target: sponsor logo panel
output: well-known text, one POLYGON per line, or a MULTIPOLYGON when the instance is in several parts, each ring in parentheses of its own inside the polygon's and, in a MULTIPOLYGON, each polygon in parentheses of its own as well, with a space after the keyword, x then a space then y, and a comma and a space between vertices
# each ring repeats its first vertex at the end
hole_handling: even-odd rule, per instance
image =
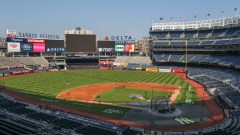
POLYGON ((98 48, 98 51, 101 52, 114 52, 116 50, 113 48, 98 48))
POLYGON ((37 39, 31 38, 27 38, 26 41, 32 43, 45 43, 45 40, 43 39, 37 39))
POLYGON ((26 39, 24 38, 17 38, 7 37, 7 42, 18 42, 25 43, 26 41, 26 39))
POLYGON ((45 43, 33 43, 33 52, 45 52, 45 43))
POLYGON ((134 52, 135 48, 134 49, 134 44, 126 44, 125 47, 125 52, 134 52))
POLYGON ((46 52, 65 52, 67 50, 64 48, 46 48, 46 52))
POLYGON ((23 52, 33 52, 33 47, 32 43, 20 43, 20 51, 23 52))
POLYGON ((8 52, 20 52, 20 43, 16 42, 8 42, 7 45, 8 49, 7 47, 8 52))
POLYGON ((115 45, 115 51, 118 52, 124 52, 124 45, 120 44, 119 45, 115 45))
POLYGON ((146 68, 146 72, 158 72, 158 69, 156 68, 146 68))
POLYGON ((159 72, 171 72, 171 69, 159 69, 159 72))

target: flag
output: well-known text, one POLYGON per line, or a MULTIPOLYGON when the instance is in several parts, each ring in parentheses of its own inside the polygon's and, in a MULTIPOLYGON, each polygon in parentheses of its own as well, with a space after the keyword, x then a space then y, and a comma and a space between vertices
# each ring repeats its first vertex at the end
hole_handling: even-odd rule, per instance
POLYGON ((169 19, 171 20, 175 18, 171 17, 169 19))
POLYGON ((163 17, 161 17, 160 20, 163 20, 163 17))
POLYGON ((207 16, 211 16, 210 12, 209 14, 208 12, 207 16))
POLYGON ((234 11, 237 11, 239 9, 235 8, 234 7, 234 11))

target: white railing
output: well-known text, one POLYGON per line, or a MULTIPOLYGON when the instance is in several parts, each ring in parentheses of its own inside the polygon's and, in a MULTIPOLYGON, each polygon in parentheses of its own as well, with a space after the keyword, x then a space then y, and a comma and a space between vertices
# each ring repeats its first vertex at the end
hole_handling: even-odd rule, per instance
POLYGON ((183 29, 181 30, 188 29, 192 29, 205 28, 218 27, 222 27, 226 25, 236 25, 240 24, 240 15, 226 18, 222 18, 210 20, 193 21, 187 22, 176 22, 158 23, 153 23, 152 26, 152 30, 164 30, 169 29, 167 30, 183 29))

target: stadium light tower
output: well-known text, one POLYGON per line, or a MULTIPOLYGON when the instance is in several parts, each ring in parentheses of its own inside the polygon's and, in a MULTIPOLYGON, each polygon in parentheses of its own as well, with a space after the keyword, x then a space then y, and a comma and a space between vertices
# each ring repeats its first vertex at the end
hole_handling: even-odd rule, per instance
POLYGON ((188 39, 186 37, 185 49, 186 47, 185 52, 185 73, 187 77, 187 73, 188 59, 188 39))

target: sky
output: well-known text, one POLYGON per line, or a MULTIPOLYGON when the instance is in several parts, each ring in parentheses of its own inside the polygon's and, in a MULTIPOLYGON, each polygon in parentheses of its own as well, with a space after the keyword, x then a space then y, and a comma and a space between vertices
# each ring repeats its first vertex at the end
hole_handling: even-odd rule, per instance
POLYGON ((106 36, 131 36, 139 40, 146 36, 149 36, 149 30, 153 21, 154 22, 191 21, 195 21, 194 17, 196 14, 198 20, 202 20, 232 16, 238 14, 233 10, 237 7, 240 14, 240 0, 1 0, 0 5, 0 36, 2 37, 6 36, 6 29, 12 29, 18 32, 44 34, 50 34, 59 35, 64 40, 64 31, 66 30, 75 29, 75 27, 80 27, 92 30, 97 36, 97 38, 102 39, 106 36), (210 18, 206 15, 210 13, 210 18), (181 21, 180 17, 185 17, 181 21), (159 19, 163 17, 163 21, 159 19))

